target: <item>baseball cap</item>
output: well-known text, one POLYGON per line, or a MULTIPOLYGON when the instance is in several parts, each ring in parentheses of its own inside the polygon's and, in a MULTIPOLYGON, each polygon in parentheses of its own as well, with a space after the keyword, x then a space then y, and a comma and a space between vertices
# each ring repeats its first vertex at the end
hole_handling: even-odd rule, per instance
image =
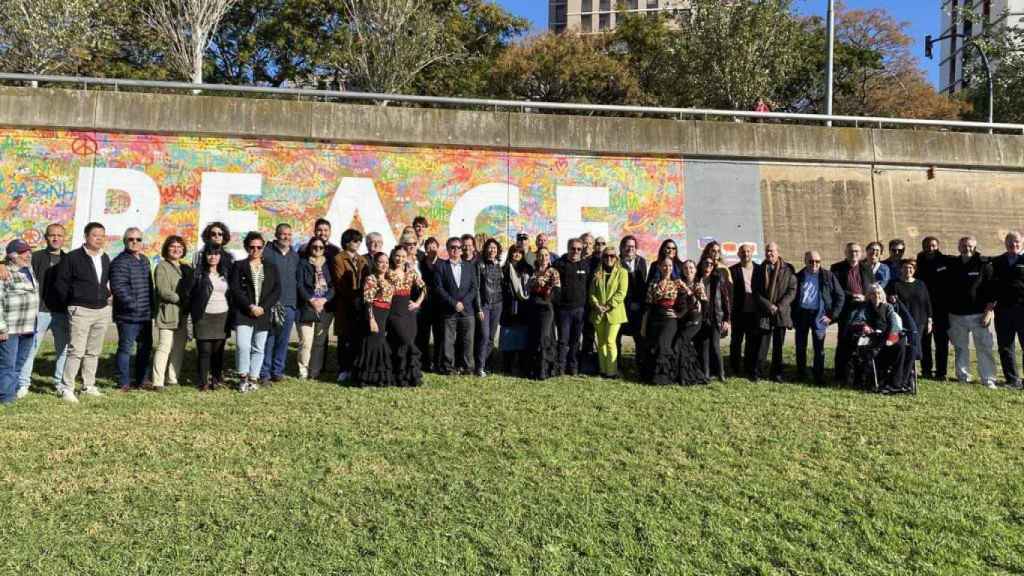
POLYGON ((527 233, 521 232, 517 234, 516 239, 517 241, 528 240, 529 240, 529 236, 527 233))
POLYGON ((16 253, 22 253, 31 251, 31 247, 23 240, 19 239, 15 239, 7 244, 6 249, 6 254, 9 255, 16 253))

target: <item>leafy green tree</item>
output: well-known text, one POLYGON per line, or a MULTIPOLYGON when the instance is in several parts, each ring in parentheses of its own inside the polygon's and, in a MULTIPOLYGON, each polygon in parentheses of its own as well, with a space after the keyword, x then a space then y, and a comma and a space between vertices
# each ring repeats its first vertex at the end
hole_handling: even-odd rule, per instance
POLYGON ((642 89, 636 78, 622 61, 609 55, 606 51, 607 38, 568 34, 564 35, 544 34, 529 39, 505 51, 497 61, 491 81, 491 93, 498 97, 523 100, 604 104, 633 104, 642 102, 642 89))

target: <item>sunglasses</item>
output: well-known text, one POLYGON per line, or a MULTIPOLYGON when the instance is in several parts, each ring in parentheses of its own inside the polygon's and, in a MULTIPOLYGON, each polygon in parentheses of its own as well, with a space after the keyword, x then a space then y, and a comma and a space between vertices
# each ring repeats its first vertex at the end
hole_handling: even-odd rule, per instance
POLYGON ((248 252, 249 251, 259 251, 263 250, 264 246, 262 245, 251 245, 246 248, 248 252))
POLYGON ((210 238, 211 237, 222 237, 223 233, 219 231, 214 230, 209 233, 210 238))
POLYGON ((582 247, 571 247, 570 250, 574 252, 582 251, 582 247))
POLYGON ((131 237, 125 239, 125 242, 133 243, 136 242, 142 242, 142 238, 140 237, 131 237))
POLYGON ((320 245, 314 245, 310 247, 310 250, 317 251, 322 251, 324 250, 324 246, 320 245))
POLYGON ((604 258, 608 258, 612 259, 617 258, 617 255, 611 254, 608 254, 604 255, 604 258))

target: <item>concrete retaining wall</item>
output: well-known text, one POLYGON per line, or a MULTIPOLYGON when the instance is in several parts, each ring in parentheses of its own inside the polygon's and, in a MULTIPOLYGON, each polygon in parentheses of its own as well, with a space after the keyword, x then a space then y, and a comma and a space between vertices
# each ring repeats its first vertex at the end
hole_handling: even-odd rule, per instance
POLYGON ((844 242, 903 237, 913 248, 924 235, 938 235, 948 247, 963 233, 976 233, 984 252, 996 253, 1005 230, 1022 227, 1024 183, 1024 137, 921 130, 891 130, 792 126, 770 123, 709 122, 402 108, 313 102, 184 95, 13 88, 0 88, 0 243, 18 235, 37 242, 47 221, 104 220, 113 234, 133 223, 143 226, 154 249, 162 236, 178 231, 194 244, 200 226, 213 219, 226 219, 240 229, 270 229, 278 220, 299 223, 298 237, 308 236, 310 219, 326 215, 334 220, 336 236, 354 220, 365 227, 384 227, 391 239, 419 212, 431 216, 435 236, 472 230, 507 238, 519 231, 556 233, 560 244, 585 229, 617 238, 634 233, 648 253, 667 235, 677 239, 691 258, 710 237, 727 242, 729 252, 741 241, 777 240, 790 260, 810 246, 837 260, 844 242))

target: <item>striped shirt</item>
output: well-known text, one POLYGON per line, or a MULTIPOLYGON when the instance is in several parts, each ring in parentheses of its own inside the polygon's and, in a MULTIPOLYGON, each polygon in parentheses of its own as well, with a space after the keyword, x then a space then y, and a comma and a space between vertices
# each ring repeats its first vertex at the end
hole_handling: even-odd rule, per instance
POLYGON ((11 277, 8 281, 0 283, 0 333, 21 335, 34 333, 39 307, 39 294, 38 285, 30 268, 26 267, 16 271, 11 267, 11 277))

